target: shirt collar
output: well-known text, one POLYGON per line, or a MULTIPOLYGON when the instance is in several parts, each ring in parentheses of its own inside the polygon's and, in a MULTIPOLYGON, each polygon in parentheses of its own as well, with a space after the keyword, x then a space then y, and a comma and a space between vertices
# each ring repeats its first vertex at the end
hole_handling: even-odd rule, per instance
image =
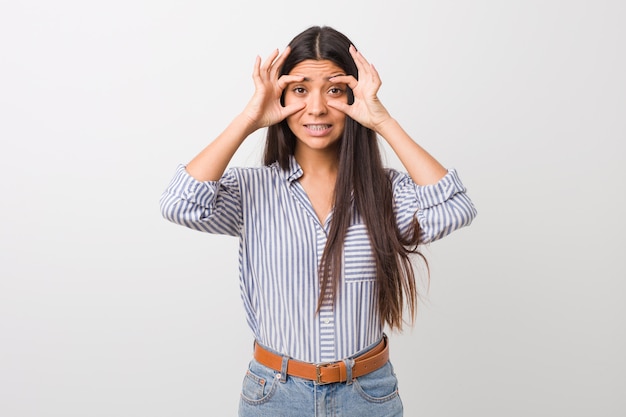
POLYGON ((287 181, 291 183, 298 180, 303 175, 303 171, 293 155, 289 156, 289 166, 288 170, 284 171, 279 167, 280 172, 282 177, 287 181))

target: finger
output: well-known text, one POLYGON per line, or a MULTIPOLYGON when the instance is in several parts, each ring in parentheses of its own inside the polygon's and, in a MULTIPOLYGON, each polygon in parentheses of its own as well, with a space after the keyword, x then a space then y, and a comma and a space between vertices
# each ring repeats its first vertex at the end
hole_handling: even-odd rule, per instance
POLYGON ((375 81, 379 80, 379 76, 373 65, 367 61, 360 51, 357 51, 355 47, 351 44, 350 52, 357 66, 359 73, 359 79, 371 79, 375 81))
POLYGON ((372 77, 379 85, 383 83, 382 82, 379 74, 377 70, 373 64, 370 64, 370 68, 372 72, 372 77))
POLYGON ((352 106, 345 103, 341 101, 335 100, 329 100, 327 103, 328 106, 338 110, 344 113, 349 116, 351 115, 353 108, 352 106))
POLYGON ((287 87, 290 83, 300 82, 304 80, 304 76, 300 75, 283 75, 278 79, 277 83, 278 87, 282 90, 287 87))
POLYGON ((334 83, 341 83, 345 84, 350 88, 354 90, 358 84, 358 81, 354 76, 350 75, 338 75, 340 76, 335 76, 330 78, 329 80, 334 83))
POLYGON ((255 61, 252 73, 252 77, 255 83, 260 82, 260 71, 261 61, 261 57, 257 55, 255 61))
POLYGON ((261 66, 261 72, 268 72, 272 68, 272 64, 276 59, 279 53, 279 49, 275 49, 268 57, 263 63, 261 66))
POLYGON ((286 106, 282 108, 282 113, 283 119, 291 115, 296 113, 301 110, 305 108, 305 103, 295 103, 286 106))
POLYGON ((279 73, 285 61, 291 50, 290 46, 287 46, 284 51, 280 54, 278 56, 271 65, 269 69, 269 75, 271 81, 279 79, 279 73))
POLYGON ((358 52, 354 46, 355 45, 350 45, 349 50, 350 53, 357 66, 357 68, 359 72, 360 75, 362 73, 361 72, 366 70, 369 65, 367 61, 359 51, 358 52))
POLYGON ((280 54, 276 60, 273 65, 273 67, 277 69, 277 70, 280 69, 288 56, 291 50, 292 49, 288 46, 287 46, 284 51, 280 54))
POLYGON ((360 51, 356 50, 356 48, 352 45, 351 44, 350 51, 351 55, 352 55, 354 60, 363 67, 366 68, 370 66, 370 64, 360 51))

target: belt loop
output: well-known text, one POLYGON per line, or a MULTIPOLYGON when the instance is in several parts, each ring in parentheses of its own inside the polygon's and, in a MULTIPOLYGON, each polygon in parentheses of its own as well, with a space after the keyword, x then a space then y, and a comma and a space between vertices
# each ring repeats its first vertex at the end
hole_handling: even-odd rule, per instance
POLYGON ((352 370, 352 369, 354 365, 354 359, 348 358, 343 360, 344 363, 346 368, 346 385, 351 385, 353 381, 352 370))
POLYGON ((289 357, 287 356, 283 356, 282 359, 281 372, 279 381, 282 383, 286 383, 287 379, 287 372, 289 357))

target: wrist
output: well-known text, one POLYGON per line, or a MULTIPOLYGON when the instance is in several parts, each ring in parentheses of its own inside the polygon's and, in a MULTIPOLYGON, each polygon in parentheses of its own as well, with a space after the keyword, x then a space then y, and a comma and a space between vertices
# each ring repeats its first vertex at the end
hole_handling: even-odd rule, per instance
POLYGON ((396 130, 400 127, 397 121, 390 116, 377 123, 374 129, 380 136, 385 137, 390 133, 396 130))
POLYGON ((238 126, 244 134, 246 136, 250 135, 260 128, 256 120, 253 119, 244 112, 243 112, 236 116, 232 123, 238 126))

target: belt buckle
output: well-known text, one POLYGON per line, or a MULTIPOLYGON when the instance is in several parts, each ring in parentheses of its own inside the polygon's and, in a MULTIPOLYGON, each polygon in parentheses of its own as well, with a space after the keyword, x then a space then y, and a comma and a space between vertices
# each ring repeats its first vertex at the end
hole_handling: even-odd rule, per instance
POLYGON ((332 363, 330 362, 326 362, 324 363, 320 363, 315 365, 316 373, 316 379, 315 381, 316 385, 324 385, 332 383, 330 382, 323 382, 321 379, 322 376, 321 371, 322 368, 326 367, 332 363))

